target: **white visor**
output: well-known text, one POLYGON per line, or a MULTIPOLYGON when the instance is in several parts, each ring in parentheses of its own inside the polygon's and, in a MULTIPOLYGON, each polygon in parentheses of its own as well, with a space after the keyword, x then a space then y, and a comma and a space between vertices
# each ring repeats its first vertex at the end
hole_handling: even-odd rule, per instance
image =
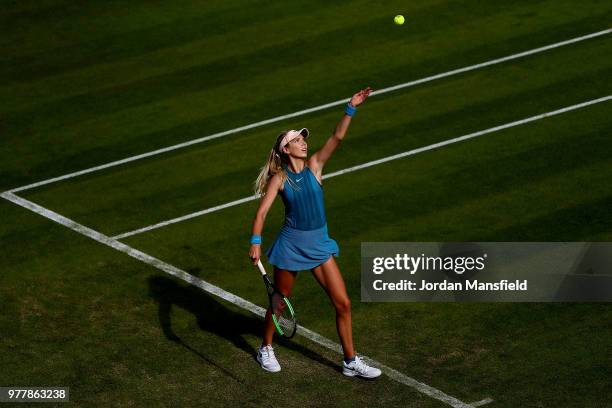
POLYGON ((299 130, 292 130, 288 131, 286 135, 283 138, 279 146, 279 151, 283 152, 282 151, 283 147, 289 143, 291 141, 302 134, 305 139, 309 134, 309 130, 307 128, 303 128, 298 131, 299 130))

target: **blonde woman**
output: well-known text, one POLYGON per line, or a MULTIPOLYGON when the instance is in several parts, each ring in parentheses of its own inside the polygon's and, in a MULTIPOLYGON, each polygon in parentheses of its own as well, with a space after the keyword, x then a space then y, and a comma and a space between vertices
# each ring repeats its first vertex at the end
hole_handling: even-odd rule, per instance
MULTIPOLYGON (((319 150, 307 158, 307 145, 308 129, 283 131, 277 138, 266 162, 255 183, 255 192, 263 195, 253 223, 249 257, 255 265, 261 256, 261 234, 267 213, 277 195, 281 195, 285 208, 285 222, 276 239, 266 251, 267 259, 274 267, 274 281, 279 290, 289 297, 291 293, 298 271, 310 270, 329 297, 336 311, 336 324, 344 354, 343 375, 376 378, 382 373, 379 369, 367 365, 360 357, 356 356, 353 344, 350 302, 342 276, 334 258, 339 256, 339 246, 328 235, 321 180, 324 166, 344 138, 356 108, 366 100, 372 90, 368 87, 354 94, 345 109, 345 113, 332 135, 319 150)), ((271 346, 274 330, 270 309, 265 318, 262 344, 258 351, 257 360, 265 371, 278 372, 281 368, 271 346)))

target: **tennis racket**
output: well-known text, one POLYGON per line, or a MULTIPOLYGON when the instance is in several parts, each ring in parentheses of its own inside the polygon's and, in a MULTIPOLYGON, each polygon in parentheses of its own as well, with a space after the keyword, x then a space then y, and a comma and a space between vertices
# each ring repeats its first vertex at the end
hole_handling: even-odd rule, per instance
POLYGON ((270 280, 260 260, 259 259, 257 265, 262 275, 265 284, 269 299, 270 308, 272 313, 271 316, 277 331, 280 335, 287 338, 291 338, 295 335, 297 327, 297 322, 293 308, 288 298, 282 294, 270 280))

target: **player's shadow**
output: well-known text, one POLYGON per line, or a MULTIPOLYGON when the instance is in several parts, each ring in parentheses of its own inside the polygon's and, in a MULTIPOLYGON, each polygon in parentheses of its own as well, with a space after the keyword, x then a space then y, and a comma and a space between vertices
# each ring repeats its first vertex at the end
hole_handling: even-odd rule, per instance
MULTIPOLYGON (((193 314, 200 328, 230 341, 233 345, 251 355, 256 362, 257 349, 252 346, 245 340, 244 335, 251 335, 260 336, 263 328, 263 320, 232 311, 212 296, 193 286, 181 284, 173 279, 161 276, 149 277, 149 294, 159 304, 158 315, 161 327, 166 338, 183 346, 210 364, 216 367, 238 382, 243 382, 229 371, 216 363, 208 357, 181 340, 172 329, 171 310, 173 306, 177 306, 193 314)), ((275 337, 275 342, 287 348, 297 352, 319 363, 338 370, 339 366, 325 357, 291 340, 275 337)))

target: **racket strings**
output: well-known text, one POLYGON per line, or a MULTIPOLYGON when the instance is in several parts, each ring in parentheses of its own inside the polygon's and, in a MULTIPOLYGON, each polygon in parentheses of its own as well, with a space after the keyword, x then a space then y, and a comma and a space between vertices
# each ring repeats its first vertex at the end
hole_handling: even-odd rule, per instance
POLYGON ((278 323, 284 331, 291 332, 295 326, 295 321, 290 308, 287 304, 282 296, 278 294, 274 294, 272 298, 272 312, 275 316, 278 323))

